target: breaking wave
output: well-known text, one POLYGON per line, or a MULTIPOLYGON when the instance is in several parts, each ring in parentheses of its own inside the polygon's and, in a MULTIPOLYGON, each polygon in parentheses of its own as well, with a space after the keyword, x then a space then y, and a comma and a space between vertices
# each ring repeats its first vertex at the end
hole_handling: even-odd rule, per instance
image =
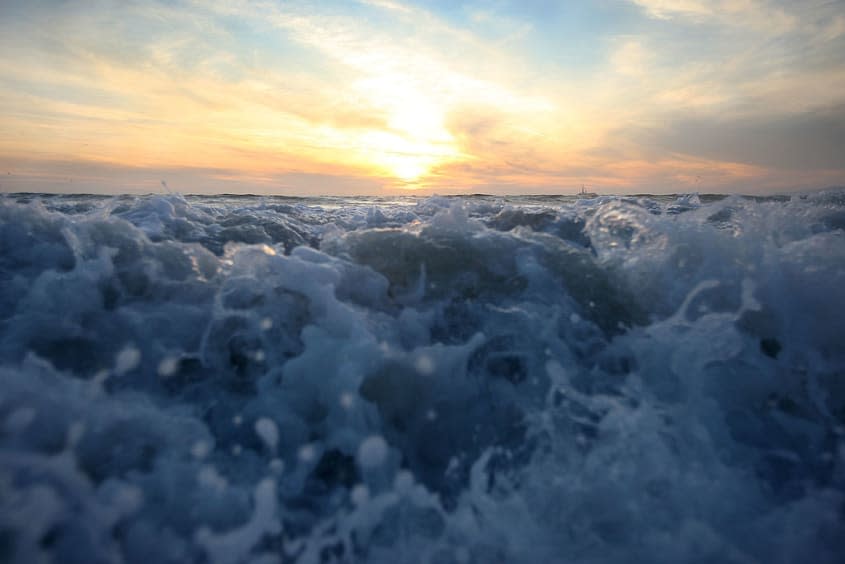
POLYGON ((0 207, 0 560, 12 562, 434 562, 836 562, 845 551, 845 193, 836 190, 790 198, 682 197, 367 198, 4 196, 0 207))

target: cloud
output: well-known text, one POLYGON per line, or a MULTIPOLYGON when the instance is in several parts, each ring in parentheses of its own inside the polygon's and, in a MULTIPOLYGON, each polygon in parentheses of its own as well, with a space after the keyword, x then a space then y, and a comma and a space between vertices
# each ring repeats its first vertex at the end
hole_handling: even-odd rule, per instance
POLYGON ((136 167, 121 164, 82 160, 14 159, 0 156, 0 192, 83 193, 103 194, 116 193, 146 194, 163 192, 162 181, 172 190, 184 194, 216 193, 298 195, 304 194, 375 195, 390 191, 397 192, 401 190, 396 184, 387 179, 364 177, 354 174, 334 173, 280 172, 263 174, 219 167, 154 166, 136 167))
POLYGON ((845 161, 842 157, 842 151, 845 146, 845 105, 835 107, 779 116, 757 116, 738 119, 721 119, 710 117, 667 117, 665 127, 623 133, 634 142, 659 153, 676 153, 699 156, 714 160, 736 162, 774 170, 810 171, 816 169, 845 171, 845 161))
POLYGON ((455 3, 372 0, 341 2, 210 0, 136 3, 67 1, 0 4, 0 157, 44 166, 44 179, 59 171, 85 175, 63 163, 78 161, 116 180, 122 170, 132 179, 140 166, 156 171, 186 170, 185 176, 209 188, 239 177, 257 186, 281 186, 280 179, 297 174, 303 178, 362 179, 361 187, 415 185, 434 189, 490 186, 552 190, 591 185, 642 190, 692 185, 702 171, 713 171, 714 185, 757 181, 768 186, 775 171, 815 178, 835 173, 833 147, 841 146, 841 108, 845 106, 845 21, 840 2, 759 0, 705 2, 700 0, 631 0, 626 9, 611 10, 603 3, 576 5, 540 2, 455 3), (579 32, 561 34, 561 22, 579 32))
POLYGON ((647 75, 653 54, 647 49, 642 41, 635 39, 627 39, 621 43, 613 53, 611 57, 611 63, 615 71, 620 74, 628 76, 642 77, 647 75))
POLYGON ((746 27, 770 33, 785 33, 794 29, 798 23, 798 18, 774 3, 763 0, 631 0, 653 18, 665 20, 676 19, 683 19, 695 22, 717 22, 731 26, 746 27))
POLYGON ((660 19, 669 19, 674 16, 680 15, 688 17, 696 17, 709 16, 714 13, 714 3, 696 0, 631 0, 637 5, 645 9, 647 13, 653 17, 660 19))

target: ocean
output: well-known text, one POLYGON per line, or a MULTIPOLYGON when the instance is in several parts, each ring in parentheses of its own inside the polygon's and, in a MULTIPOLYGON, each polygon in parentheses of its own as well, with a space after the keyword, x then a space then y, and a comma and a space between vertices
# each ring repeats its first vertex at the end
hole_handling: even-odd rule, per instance
POLYGON ((845 189, 779 197, 702 196, 599 196, 304 198, 261 196, 114 196, 14 194, 0 195, 0 558, 3 562, 286 563, 356 562, 417 563, 842 562, 845 554, 845 189))

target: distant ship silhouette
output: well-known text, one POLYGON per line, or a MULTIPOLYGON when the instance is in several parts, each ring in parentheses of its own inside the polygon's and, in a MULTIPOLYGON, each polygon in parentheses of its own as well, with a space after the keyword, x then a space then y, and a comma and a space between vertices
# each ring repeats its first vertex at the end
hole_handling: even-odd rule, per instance
POLYGON ((578 195, 584 198, 594 198, 598 196, 598 194, 593 192, 587 192, 584 185, 582 183, 581 190, 578 195))

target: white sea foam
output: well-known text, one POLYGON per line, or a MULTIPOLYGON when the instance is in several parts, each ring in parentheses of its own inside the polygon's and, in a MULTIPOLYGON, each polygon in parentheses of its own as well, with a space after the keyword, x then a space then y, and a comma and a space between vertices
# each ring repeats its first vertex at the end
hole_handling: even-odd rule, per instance
POLYGON ((757 199, 735 197, 543 198, 316 199, 164 196, 122 197, 8 195, 0 201, 0 557, 5 561, 245 562, 250 561, 590 562, 771 561, 837 562, 845 550, 845 346, 845 192, 835 190, 798 197, 757 199))

